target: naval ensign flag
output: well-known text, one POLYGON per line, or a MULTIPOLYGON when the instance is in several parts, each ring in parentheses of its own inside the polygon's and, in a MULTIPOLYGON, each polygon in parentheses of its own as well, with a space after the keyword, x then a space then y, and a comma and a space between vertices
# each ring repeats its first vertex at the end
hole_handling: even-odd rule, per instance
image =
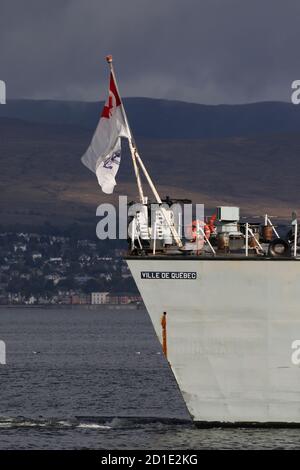
POLYGON ((96 174, 99 183, 104 193, 111 194, 116 184, 115 178, 120 164, 121 154, 121 137, 125 137, 130 138, 128 126, 126 124, 122 110, 122 104, 118 93, 112 72, 110 75, 109 96, 102 112, 100 119, 91 143, 86 152, 81 159, 83 164, 96 174))

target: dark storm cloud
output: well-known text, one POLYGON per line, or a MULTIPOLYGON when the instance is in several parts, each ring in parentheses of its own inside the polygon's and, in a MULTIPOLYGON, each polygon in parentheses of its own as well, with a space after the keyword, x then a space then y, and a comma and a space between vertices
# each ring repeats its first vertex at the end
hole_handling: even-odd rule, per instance
POLYGON ((0 78, 6 80, 8 97, 22 97, 96 100, 105 97, 107 81, 107 69, 103 58, 108 52, 114 55, 121 91, 124 96, 144 96, 168 98, 207 103, 234 103, 264 100, 289 100, 291 81, 300 78, 298 51, 300 4, 298 0, 75 0, 0 0, 0 78))

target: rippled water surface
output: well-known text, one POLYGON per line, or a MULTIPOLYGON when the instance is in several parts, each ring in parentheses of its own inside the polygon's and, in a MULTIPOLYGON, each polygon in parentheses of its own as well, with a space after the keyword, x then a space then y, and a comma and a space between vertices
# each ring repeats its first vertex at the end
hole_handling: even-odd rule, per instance
POLYGON ((300 448, 300 429, 197 429, 190 421, 176 384, 163 356, 145 310, 34 309, 10 309, 0 308, 0 339, 6 341, 7 353, 7 366, 0 366, 1 393, 0 408, 0 449, 71 449, 78 448, 101 449, 167 449, 248 448, 300 448))

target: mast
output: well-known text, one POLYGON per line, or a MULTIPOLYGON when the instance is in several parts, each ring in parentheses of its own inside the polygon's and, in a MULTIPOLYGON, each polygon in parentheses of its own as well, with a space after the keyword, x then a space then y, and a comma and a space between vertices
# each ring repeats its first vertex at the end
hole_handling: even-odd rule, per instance
MULTIPOLYGON (((121 103, 121 108, 124 120, 127 130, 128 134, 130 137, 128 140, 135 173, 139 192, 140 199, 142 204, 145 204, 145 199, 142 185, 140 177, 139 166, 138 168, 137 162, 138 162, 143 172, 152 191, 157 203, 161 205, 162 201, 158 192, 143 162, 138 152, 137 147, 130 128, 125 110, 121 96, 119 92, 116 77, 114 72, 112 55, 108 55, 106 59, 109 65, 114 81, 121 103)), ((179 248, 183 246, 180 238, 173 224, 172 225, 169 219, 169 216, 165 208, 161 208, 162 214, 179 248)))
POLYGON ((127 129, 128 135, 131 137, 128 139, 130 151, 132 159, 138 187, 140 200, 143 205, 145 201, 143 189, 140 177, 139 169, 137 165, 136 158, 136 148, 131 130, 128 121, 127 117, 121 96, 119 92, 118 86, 114 71, 112 55, 107 55, 106 59, 109 65, 110 69, 121 103, 121 109, 124 120, 127 129))

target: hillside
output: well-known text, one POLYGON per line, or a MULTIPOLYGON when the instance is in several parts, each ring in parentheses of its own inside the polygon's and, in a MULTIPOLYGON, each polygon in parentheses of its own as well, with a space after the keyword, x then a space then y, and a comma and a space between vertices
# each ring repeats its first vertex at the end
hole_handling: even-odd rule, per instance
MULTIPOLYGON (((162 195, 191 198, 194 202, 203 203, 210 207, 224 203, 240 205, 245 213, 262 214, 265 210, 274 215, 290 215, 290 209, 300 208, 298 192, 298 184, 300 172, 300 133, 283 134, 219 139, 190 139, 186 140, 162 139, 137 139, 141 154, 162 195)), ((84 152, 90 140, 92 132, 78 127, 55 124, 33 123, 16 119, 1 118, 0 123, 0 188, 1 192, 0 207, 1 224, 19 223, 40 224, 46 221, 61 224, 77 221, 83 223, 96 222, 95 214, 96 208, 101 202, 116 202, 118 194, 128 195, 129 199, 135 198, 137 191, 130 158, 125 146, 115 194, 111 196, 104 195, 98 187, 95 176, 81 164, 80 157, 84 152)))
MULTIPOLYGON (((124 102, 132 128, 136 136, 152 139, 219 139, 229 137, 285 133, 297 133, 300 129, 300 107, 290 103, 274 102, 267 102, 239 105, 221 105, 213 106, 165 100, 144 98, 126 98, 124 102)), ((103 103, 96 103, 61 101, 10 100, 6 105, 0 107, 0 117, 18 118, 27 121, 54 124, 68 125, 85 128, 90 130, 94 129, 99 118, 103 103)))

